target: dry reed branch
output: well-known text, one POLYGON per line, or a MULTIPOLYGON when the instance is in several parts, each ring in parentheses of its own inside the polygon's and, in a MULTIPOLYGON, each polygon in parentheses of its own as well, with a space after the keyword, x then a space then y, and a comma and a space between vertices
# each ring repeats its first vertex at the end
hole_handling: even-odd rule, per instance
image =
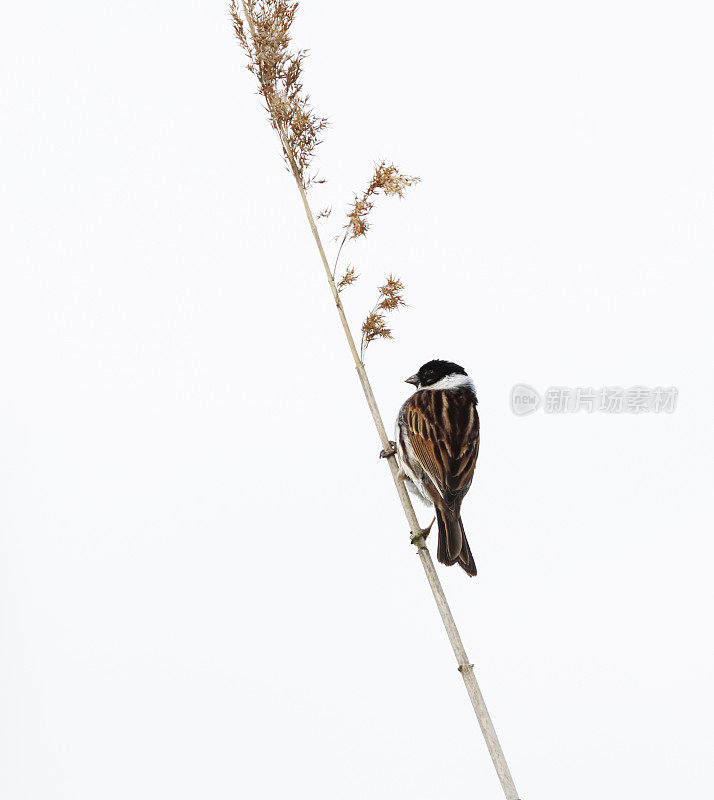
POLYGON ((374 197, 381 191, 388 196, 396 196, 403 198, 404 189, 419 182, 420 178, 401 174, 394 164, 387 165, 384 159, 376 165, 373 176, 367 188, 361 196, 356 195, 347 215, 346 230, 346 238, 358 238, 366 234, 370 226, 367 219, 374 206, 374 197))
POLYGON ((384 285, 379 287, 379 294, 377 302, 364 321, 361 328, 362 334, 360 353, 361 360, 367 348, 371 342, 379 338, 389 339, 393 338, 391 329, 386 326, 386 314, 406 305, 403 299, 404 286, 401 281, 390 274, 384 285))
MULTIPOLYGON (((286 162, 295 179, 359 379, 384 451, 390 450, 390 442, 361 357, 357 349, 340 297, 340 290, 356 280, 356 275, 348 269, 339 282, 335 281, 337 258, 333 269, 329 265, 306 192, 314 179, 306 174, 326 121, 313 112, 298 80, 305 51, 290 52, 290 28, 299 4, 282 0, 241 0, 242 16, 236 0, 232 0, 230 10, 236 35, 249 60, 248 68, 257 76, 271 124, 278 134, 286 162)), ((506 800, 518 800, 516 789, 490 717, 425 541, 425 531, 421 529, 394 455, 386 459, 416 547, 465 685, 501 784, 506 800)), ((366 220, 378 190, 401 197, 404 189, 419 179, 400 174, 393 166, 381 161, 367 190, 352 205, 340 249, 348 239, 364 235, 369 226, 366 220)), ((374 318, 368 331, 380 331, 384 314, 403 305, 401 281, 390 275, 379 291, 379 298, 371 314, 382 315, 382 322, 374 318)), ((370 340, 391 335, 381 327, 382 333, 375 333, 370 340)), ((363 326, 363 347, 366 334, 363 326)))
POLYGON ((368 186, 361 195, 356 195, 349 207, 342 237, 336 237, 340 242, 337 252, 332 272, 334 278, 343 248, 350 241, 365 236, 371 225, 368 219, 370 213, 373 209, 376 195, 381 192, 387 196, 396 196, 403 198, 404 189, 419 182, 420 178, 402 174, 394 164, 387 165, 382 159, 375 167, 374 173, 368 186))
POLYGON ((337 287, 338 293, 347 286, 351 285, 356 282, 359 277, 354 268, 350 264, 343 275, 337 283, 337 287))
POLYGON ((247 68, 258 80, 260 93, 264 99, 270 122, 279 136, 287 166, 292 171, 294 165, 304 189, 319 180, 308 172, 315 148, 320 144, 320 134, 327 125, 327 119, 316 114, 310 104, 309 96, 304 93, 301 80, 302 67, 308 51, 290 49, 291 41, 290 30, 299 3, 286 0, 242 0, 245 19, 249 21, 250 35, 245 31, 245 25, 236 0, 231 1, 230 10, 234 31, 248 58, 247 68))

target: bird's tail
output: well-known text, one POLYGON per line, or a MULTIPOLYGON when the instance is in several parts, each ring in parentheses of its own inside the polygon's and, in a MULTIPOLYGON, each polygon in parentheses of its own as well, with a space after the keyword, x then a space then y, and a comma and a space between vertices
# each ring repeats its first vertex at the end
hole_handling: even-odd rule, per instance
POLYGON ((438 527, 438 541, 437 558, 439 562, 449 566, 458 563, 470 577, 477 575, 477 569, 465 533, 459 512, 452 516, 440 509, 435 508, 438 527))

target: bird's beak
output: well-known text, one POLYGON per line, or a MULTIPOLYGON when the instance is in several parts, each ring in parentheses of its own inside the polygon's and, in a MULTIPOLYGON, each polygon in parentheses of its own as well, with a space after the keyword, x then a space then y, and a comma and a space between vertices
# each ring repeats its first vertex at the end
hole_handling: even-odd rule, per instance
POLYGON ((419 382, 420 384, 419 378, 420 377, 416 374, 408 378, 407 378, 405 382, 413 385, 418 388, 419 382))

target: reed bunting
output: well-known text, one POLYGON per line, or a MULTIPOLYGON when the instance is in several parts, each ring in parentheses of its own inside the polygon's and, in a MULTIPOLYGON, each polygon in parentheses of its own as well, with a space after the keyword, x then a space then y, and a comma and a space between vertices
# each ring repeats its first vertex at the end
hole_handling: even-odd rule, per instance
POLYGON ((449 566, 457 563, 472 577, 478 572, 464 531, 460 513, 462 500, 471 486, 479 450, 479 420, 474 382, 460 365, 439 359, 428 362, 406 381, 417 389, 399 410, 396 427, 396 449, 408 489, 434 508, 438 527, 438 561, 449 566))

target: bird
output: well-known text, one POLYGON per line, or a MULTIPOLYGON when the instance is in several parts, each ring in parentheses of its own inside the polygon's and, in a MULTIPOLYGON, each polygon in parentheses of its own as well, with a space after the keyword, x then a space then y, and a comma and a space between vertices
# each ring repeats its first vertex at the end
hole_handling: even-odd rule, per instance
POLYGON ((469 576, 476 576, 477 570, 465 533, 461 515, 462 502, 472 483, 479 450, 480 428, 475 385, 462 366, 450 361, 435 359, 422 365, 418 372, 405 380, 416 388, 414 392, 401 407, 397 417, 395 449, 407 488, 426 503, 434 506, 438 530, 437 560, 441 563, 450 566, 458 563, 469 576))

